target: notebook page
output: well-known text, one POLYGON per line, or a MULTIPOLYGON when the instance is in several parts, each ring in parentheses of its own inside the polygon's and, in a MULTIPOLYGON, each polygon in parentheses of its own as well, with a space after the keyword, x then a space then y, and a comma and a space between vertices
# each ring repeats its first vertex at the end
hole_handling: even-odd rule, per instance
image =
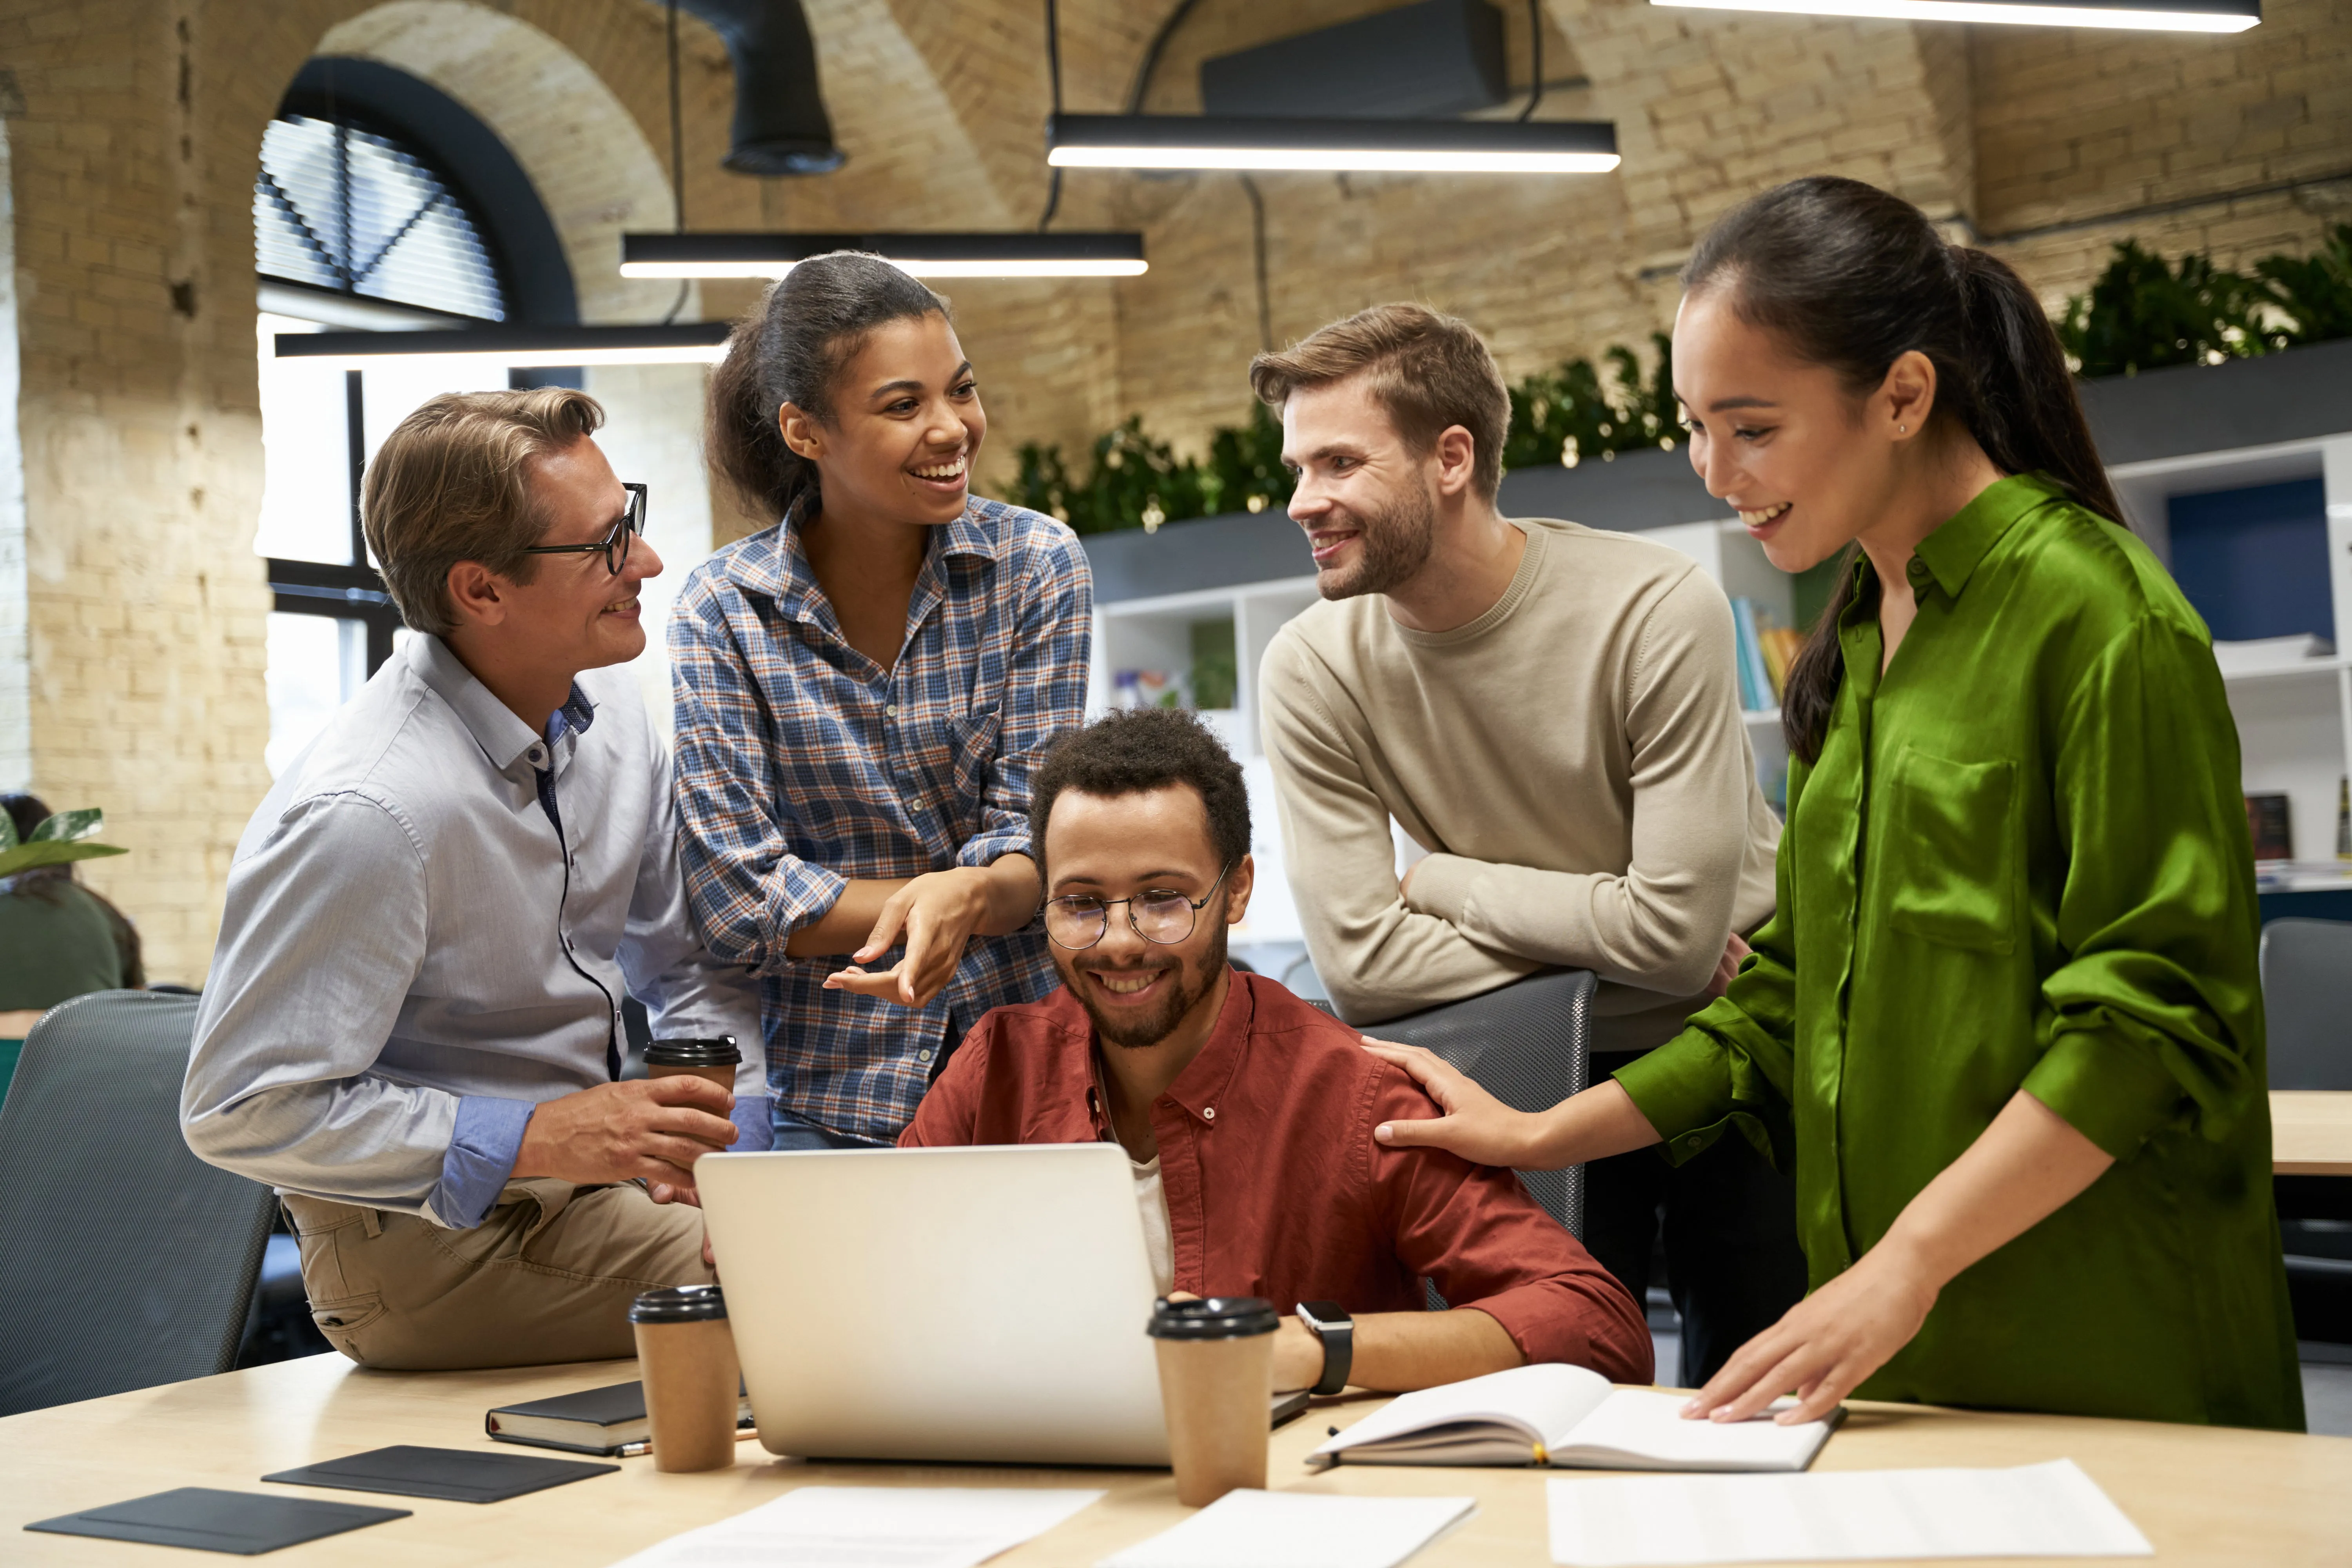
POLYGON ((1678 1475, 1549 1480, 1550 1555, 1555 1563, 1580 1568, 1665 1568, 1669 1565, 1905 1559, 2153 1555, 2147 1541, 2108 1497, 2070 1459, 2011 1469, 1917 1469, 1782 1475, 1678 1475))
POLYGON ((806 1486, 719 1523, 682 1533, 625 1560, 615 1568, 969 1568, 1050 1530, 1104 1495, 1101 1490, 806 1486))
POLYGON ((1612 1384, 1591 1370, 1558 1363, 1536 1363, 1404 1394, 1317 1448, 1314 1458, 1341 1452, 1349 1447, 1431 1427, 1477 1420, 1511 1419, 1555 1442, 1611 1395, 1612 1384))
POLYGON ((1231 1492, 1181 1524, 1105 1559, 1097 1568, 1392 1568, 1475 1510, 1473 1498, 1359 1498, 1243 1489, 1231 1492))
MULTIPOLYGON (((1618 1388, 1568 1435, 1565 1448, 1604 1447, 1675 1465, 1799 1469, 1829 1433, 1822 1421, 1784 1427, 1766 1415, 1738 1423, 1685 1420, 1680 1415, 1687 1395, 1618 1388)), ((1774 1408, 1787 1407, 1794 1402, 1782 1400, 1774 1408)))

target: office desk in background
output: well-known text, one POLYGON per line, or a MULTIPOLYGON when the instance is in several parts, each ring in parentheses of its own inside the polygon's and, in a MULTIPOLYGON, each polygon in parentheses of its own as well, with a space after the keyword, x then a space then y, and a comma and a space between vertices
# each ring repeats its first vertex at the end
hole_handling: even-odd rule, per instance
MULTIPOLYGON (((326 1354, 0 1419, 0 1562, 147 1568, 205 1561, 171 1549, 22 1531, 25 1522, 186 1485, 410 1507, 415 1516, 272 1553, 272 1568, 400 1568, 529 1563, 534 1568, 601 1568, 668 1536, 761 1504, 798 1485, 1092 1487, 1108 1495, 1052 1531, 994 1561, 1010 1568, 1085 1568, 1186 1518, 1165 1471, 781 1462, 747 1442, 731 1470, 665 1476, 645 1459, 623 1461, 623 1471, 488 1506, 265 1486, 261 1474, 397 1443, 530 1453, 489 1443, 482 1414, 495 1405, 626 1380, 635 1374, 629 1361, 480 1373, 372 1373, 326 1354)), ((2352 1439, 1861 1404, 1817 1463, 1822 1469, 2018 1465, 2071 1457, 2109 1493, 2153 1542, 2163 1566, 2341 1563, 2352 1553, 2352 1439)), ((1312 1476, 1300 1461, 1333 1425, 1351 1425, 1382 1402, 1361 1395, 1323 1404, 1275 1435, 1270 1483, 1277 1489, 1363 1495, 1475 1495, 1479 1513, 1412 1561, 1414 1568, 1547 1564, 1545 1481, 1555 1470, 1347 1467, 1312 1476)))
POLYGON ((2275 1174, 2352 1176, 2352 1091, 2274 1091, 2270 1092, 2273 1138, 2273 1166, 2275 1174))

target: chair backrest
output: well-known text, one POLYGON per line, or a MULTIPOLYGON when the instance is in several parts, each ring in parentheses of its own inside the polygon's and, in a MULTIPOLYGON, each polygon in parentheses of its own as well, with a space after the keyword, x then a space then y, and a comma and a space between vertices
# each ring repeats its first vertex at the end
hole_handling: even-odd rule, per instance
POLYGON ((234 1362, 275 1210, 269 1188, 203 1163, 189 1151, 177 1121, 180 1094, 199 1003, 196 997, 120 990, 85 994, 54 1007, 32 1028, 0 1116, 0 1415, 226 1371, 234 1362))
POLYGON ((2262 927, 2260 967, 2267 1026, 2268 1087, 2276 1089, 2352 1090, 2352 922, 2292 918, 2275 920, 2262 927))
MULTIPOLYGON (((1587 970, 1541 973, 1477 996, 1366 1026, 1370 1037, 1428 1048, 1508 1105, 1528 1112, 1547 1110, 1587 1086, 1594 975, 1587 970)), ((1572 1233, 1581 1236, 1583 1221, 1583 1170, 1579 1166, 1558 1171, 1520 1171, 1518 1174, 1540 1205, 1572 1233)))

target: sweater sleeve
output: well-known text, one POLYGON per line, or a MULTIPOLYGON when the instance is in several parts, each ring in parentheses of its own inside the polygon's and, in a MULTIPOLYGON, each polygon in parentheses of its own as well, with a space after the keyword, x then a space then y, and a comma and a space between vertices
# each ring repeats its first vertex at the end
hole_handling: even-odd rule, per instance
POLYGON ((1738 716, 1733 625, 1728 604, 1710 578, 1693 566, 1652 605, 1638 627, 1622 719, 1631 759, 1632 834, 1630 864, 1622 874, 1586 874, 1490 863, 1444 853, 1430 856, 1413 871, 1407 908, 1446 922, 1479 947, 1549 965, 1589 968, 1602 979, 1680 997, 1705 988, 1729 936, 1748 829, 1747 776, 1752 762, 1738 716))
POLYGON ((1374 790, 1356 748, 1370 730, 1360 711, 1297 632, 1286 627, 1273 639, 1262 662, 1263 742, 1274 773, 1286 869, 1315 970, 1342 1017, 1360 1026, 1498 987, 1543 968, 1542 963, 1479 943, 1445 919, 1406 907, 1396 875, 1389 812, 1374 790))

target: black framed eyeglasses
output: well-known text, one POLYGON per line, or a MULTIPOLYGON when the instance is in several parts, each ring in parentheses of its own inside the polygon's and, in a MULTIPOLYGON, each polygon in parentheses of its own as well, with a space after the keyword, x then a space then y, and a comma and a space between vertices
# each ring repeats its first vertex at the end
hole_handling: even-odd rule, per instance
POLYGON ((625 481, 623 486, 628 496, 625 510, 601 542, 570 545, 525 547, 521 553, 603 553, 610 574, 617 576, 628 556, 632 541, 643 532, 646 503, 646 485, 625 481))
POLYGON ((1202 900, 1194 900, 1175 890, 1151 890, 1125 899, 1107 900, 1086 894, 1066 895, 1045 901, 1045 924, 1048 936, 1055 944, 1074 952, 1097 946, 1108 931, 1110 908, 1126 904, 1130 926, 1145 942, 1169 946, 1185 941, 1194 931, 1198 910, 1214 897, 1235 862, 1228 862, 1202 900))

